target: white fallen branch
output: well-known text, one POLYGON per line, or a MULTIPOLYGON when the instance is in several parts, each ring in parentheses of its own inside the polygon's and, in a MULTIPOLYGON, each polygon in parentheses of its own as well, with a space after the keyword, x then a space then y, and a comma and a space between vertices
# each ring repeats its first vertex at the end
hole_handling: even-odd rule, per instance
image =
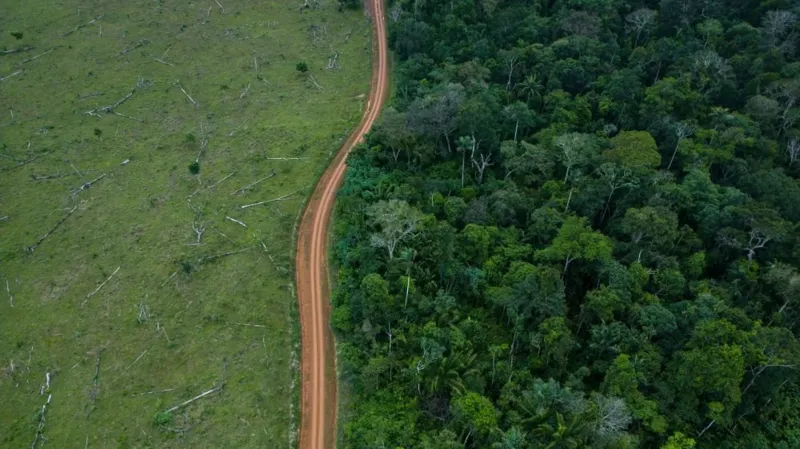
POLYGON ((168 282, 174 277, 177 275, 178 271, 177 270, 171 274, 168 279, 164 281, 165 282, 161 284, 162 286, 166 284, 168 282))
POLYGON ((228 323, 230 324, 239 326, 252 327, 262 328, 266 328, 268 326, 255 324, 243 323, 228 323))
MULTIPOLYGON (((191 199, 194 196, 200 192, 204 190, 210 190, 212 189, 235 174, 237 172, 232 172, 226 176, 212 185, 209 186, 204 189, 202 188, 197 190, 190 195, 187 199, 191 199)), ((199 153, 196 161, 199 161, 199 155, 200 157, 199 153)))
POLYGON ((37 160, 52 153, 53 152, 49 152, 41 154, 40 154, 31 158, 27 160, 17 162, 17 164, 7 169, 8 170, 12 170, 12 169, 20 167, 37 160))
POLYGON ((0 55, 5 55, 23 52, 32 50, 35 47, 31 46, 23 46, 25 47, 20 47, 15 49, 7 50, 0 51, 0 55))
POLYGON ((251 84, 248 84, 248 85, 244 91, 240 94, 239 99, 241 99, 248 93, 251 88, 251 84))
POLYGON ((233 218, 229 216, 224 217, 228 220, 238 224, 246 228, 247 228, 247 225, 241 221, 233 218))
POLYGON ((187 405, 208 395, 220 390, 224 387, 224 383, 219 386, 207 391, 200 394, 191 399, 187 400, 182 403, 167 410, 166 409, 166 413, 170 413, 183 407, 187 405))
POLYGON ((98 16, 97 16, 92 20, 84 24, 76 26, 75 28, 65 33, 63 36, 64 37, 68 36, 73 33, 85 27, 94 23, 104 17, 104 15, 100 15, 98 16))
POLYGON ((194 100, 186 91, 181 85, 178 79, 177 81, 176 79, 175 84, 186 96, 190 101, 196 108, 199 107, 199 103, 194 100))
POLYGON ((224 253, 214 255, 198 258, 197 262, 200 264, 211 261, 221 258, 245 252, 250 250, 255 247, 247 247, 240 250, 232 251, 224 253))
POLYGON ((78 206, 77 205, 72 209, 47 232, 44 236, 40 237, 38 241, 34 244, 25 248, 29 254, 34 252, 35 249, 47 238, 68 218, 77 210, 78 206))
POLYGON ((34 61, 35 60, 50 53, 56 49, 54 48, 45 52, 30 58, 21 61, 22 64, 34 61))
POLYGON ((268 175, 232 193, 232 195, 242 194, 251 189, 256 185, 262 182, 275 176, 276 176, 276 173, 274 169, 273 169, 269 176, 268 175))
POLYGON ((132 397, 144 395, 155 394, 161 393, 170 392, 175 390, 175 388, 169 388, 171 389, 155 390, 154 390, 146 392, 134 394, 131 395, 132 397))
POLYGON ((135 88, 124 97, 112 105, 108 105, 103 107, 84 112, 91 116, 101 117, 100 113, 113 113, 124 117, 128 117, 121 114, 117 113, 114 109, 119 106, 125 102, 133 96, 135 92, 135 88))
POLYGON ((9 282, 7 278, 6 279, 6 289, 9 297, 10 303, 10 305, 13 309, 14 305, 14 298, 10 290, 9 282))
POLYGON ((219 1, 217 0, 215 0, 216 4, 218 5, 224 15, 225 11, 223 7, 219 1))
POLYGON ((9 75, 2 78, 0 78, 0 82, 1 82, 12 77, 17 75, 23 72, 23 70, 19 70, 9 75))
POLYGON ((259 202, 240 206, 241 209, 246 209, 252 207, 270 203, 284 200, 297 193, 305 189, 307 186, 287 194, 280 197, 269 200, 259 202))
POLYGON ((118 267, 110 276, 93 291, 86 296, 86 300, 84 302, 90 298, 100 290, 115 274, 119 271, 121 267, 118 267))
POLYGON ((147 350, 145 350, 126 368, 126 372, 128 370, 140 360, 147 352, 147 350))
POLYGON ((93 180, 85 183, 83 184, 78 188, 72 190, 72 196, 73 198, 78 194, 83 191, 90 188, 94 184, 102 179, 108 175, 106 174, 105 173, 93 180))
POLYGON ((174 65, 161 59, 157 58, 152 58, 156 61, 163 64, 170 66, 170 67, 174 67, 174 65))
POLYGON ((308 74, 308 78, 318 89, 323 90, 323 87, 319 85, 315 79, 314 79, 313 75, 309 72, 308 74))

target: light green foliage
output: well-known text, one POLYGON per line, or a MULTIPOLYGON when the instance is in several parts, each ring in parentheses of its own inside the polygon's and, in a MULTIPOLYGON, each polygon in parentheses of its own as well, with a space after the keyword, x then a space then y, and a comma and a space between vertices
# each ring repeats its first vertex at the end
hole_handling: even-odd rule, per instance
POLYGON ((23 72, 0 82, 0 155, 0 218, 0 262, 0 398, 0 447, 31 447, 37 422, 31 419, 47 398, 39 393, 49 371, 52 401, 46 412, 45 448, 90 448, 287 447, 297 420, 297 325, 294 316, 292 231, 308 188, 360 118, 369 84, 371 44, 362 11, 337 12, 335 2, 321 2, 319 9, 297 10, 296 5, 273 1, 174 2, 145 0, 98 2, 29 0, 4 4, 0 16, 0 51, 32 46, 31 50, 0 55, 0 79, 20 69, 23 72), (163 411, 226 381, 225 388, 171 413, 171 423, 163 411), (76 206, 75 211, 30 254, 24 252, 76 206), (302 59, 323 90, 295 71, 295 64, 302 59), (110 112, 85 113, 120 101, 135 89, 132 96, 110 112), (283 200, 247 209, 239 206, 292 194, 283 200), (242 193, 231 194, 273 172, 277 174, 242 193), (339 52, 338 69, 325 69, 333 52, 339 52), (242 253, 205 261, 199 259, 245 249, 242 253), (199 173, 192 175, 187 168, 199 156, 199 173), (119 271, 95 294, 87 299, 118 267, 119 271), (199 106, 194 106, 176 84, 176 80, 199 106), (13 309, 6 293, 6 279, 14 300, 13 309), (192 224, 203 231, 199 244, 192 224), (88 189, 75 190, 104 175, 88 189), (8 33, 19 30, 23 35, 19 41, 8 33), (311 27, 321 30, 314 44, 311 27), (241 220, 246 228, 224 217, 241 220))
POLYGON ((630 168, 636 172, 639 173, 658 168, 661 162, 661 158, 655 141, 651 134, 646 131, 623 131, 612 139, 614 147, 604 153, 606 158, 609 160, 630 168))
POLYGON ((485 435, 494 430, 497 425, 497 413, 491 401, 488 399, 474 392, 469 392, 453 400, 452 411, 457 421, 474 432, 480 435, 485 435))
POLYGON ((662 444, 661 449, 693 449, 696 445, 695 439, 685 436, 682 432, 677 432, 669 437, 668 441, 663 445, 662 444))
POLYGON ((585 262, 604 261, 610 259, 612 248, 612 243, 607 237, 589 227, 585 218, 579 217, 568 217, 557 234, 550 247, 536 252, 536 257, 543 260, 556 261, 564 261, 564 272, 571 263, 576 260, 585 262))

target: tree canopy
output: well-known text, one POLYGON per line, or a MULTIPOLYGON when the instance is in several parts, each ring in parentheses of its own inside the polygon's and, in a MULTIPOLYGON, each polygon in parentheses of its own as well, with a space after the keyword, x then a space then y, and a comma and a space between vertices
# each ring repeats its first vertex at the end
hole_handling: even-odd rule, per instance
POLYGON ((392 101, 366 142, 352 153, 335 220, 336 291, 332 300, 342 376, 354 395, 343 418, 343 446, 349 448, 489 448, 512 449, 590 448, 735 449, 800 447, 800 303, 800 61, 796 53, 800 11, 793 2, 666 0, 658 2, 611 0, 540 1, 514 0, 447 1, 397 0, 388 7, 390 42, 397 57, 392 101))

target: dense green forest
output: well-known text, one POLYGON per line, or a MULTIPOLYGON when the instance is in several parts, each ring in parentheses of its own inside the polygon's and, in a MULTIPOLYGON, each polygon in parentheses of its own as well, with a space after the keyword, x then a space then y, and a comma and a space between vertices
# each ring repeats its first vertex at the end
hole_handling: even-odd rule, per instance
POLYGON ((518 449, 595 448, 800 448, 800 272, 800 61, 796 57, 798 1, 698 0, 627 1, 623 0, 404 0, 388 5, 390 43, 396 55, 394 98, 364 145, 353 154, 337 207, 335 261, 339 270, 332 315, 342 375, 353 391, 343 430, 345 448, 483 448, 518 449))

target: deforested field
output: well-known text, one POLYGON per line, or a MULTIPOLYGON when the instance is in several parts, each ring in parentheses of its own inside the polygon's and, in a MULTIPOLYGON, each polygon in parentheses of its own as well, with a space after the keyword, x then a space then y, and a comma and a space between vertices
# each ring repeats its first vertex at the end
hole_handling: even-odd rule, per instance
POLYGON ((266 1, 27 1, 0 4, 0 404, 0 447, 106 448, 225 447, 291 447, 296 417, 297 324, 294 312, 292 231, 305 198, 328 159, 358 121, 369 85, 370 60, 369 26, 362 11, 340 11, 336 2, 266 1))

